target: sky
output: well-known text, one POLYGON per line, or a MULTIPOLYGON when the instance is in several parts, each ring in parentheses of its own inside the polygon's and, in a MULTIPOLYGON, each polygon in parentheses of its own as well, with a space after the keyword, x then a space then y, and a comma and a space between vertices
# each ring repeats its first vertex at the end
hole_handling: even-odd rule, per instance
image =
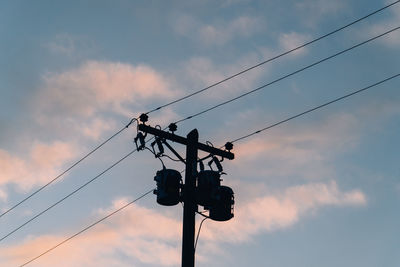
MULTIPOLYGON (((35 1, 5 0, 0 5, 0 211, 4 212, 58 175, 140 114, 206 87, 227 77, 343 26, 392 2, 377 0, 289 0, 149 1, 107 0, 35 1)), ((206 220, 201 230, 196 252, 196 266, 220 267, 257 266, 285 267, 382 266, 400 266, 400 169, 399 165, 400 99, 400 78, 395 78, 351 97, 234 143, 235 160, 223 160, 224 173, 222 184, 231 187, 235 194, 234 218, 226 222, 206 220)), ((196 127, 201 143, 209 142, 217 147, 319 105, 398 74, 400 70, 400 30, 395 31, 277 82, 249 95, 178 124, 177 134, 185 136, 196 127)), ((157 205, 155 194, 150 194, 27 265, 29 266, 181 266, 182 205, 168 207, 157 205)), ((82 189, 0 241, 0 266, 19 266, 155 187, 154 176, 163 166, 148 150, 133 153, 82 189)), ((400 2, 345 29, 194 96, 149 114, 149 125, 162 127, 233 98, 392 29, 400 25, 400 2)), ((0 239, 108 168, 135 149, 136 124, 132 124, 109 142, 43 190, 0 218, 0 239)), ((185 165, 163 158, 166 168, 182 170, 185 165)), ((186 150, 182 145, 170 143, 183 156, 186 150)), ((197 228, 202 217, 197 215, 197 228)))

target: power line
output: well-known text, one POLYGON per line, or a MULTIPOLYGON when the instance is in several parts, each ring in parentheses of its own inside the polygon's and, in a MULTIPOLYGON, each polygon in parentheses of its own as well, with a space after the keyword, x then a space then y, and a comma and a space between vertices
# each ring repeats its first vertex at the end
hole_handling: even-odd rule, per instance
POLYGON ((65 170, 54 178, 21 200, 8 209, 2 213, 0 214, 0 218, 16 208, 23 203, 41 191, 60 178, 77 165, 83 161, 96 151, 117 136, 126 129, 132 124, 134 120, 131 120, 128 124, 115 133, 96 147, 65 170))
POLYGON ((41 257, 55 249, 67 242, 86 231, 91 228, 110 217, 129 206, 135 202, 146 196, 151 193, 155 189, 152 189, 137 198, 119 208, 108 214, 108 215, 93 223, 76 233, 65 239, 61 242, 50 248, 44 252, 28 261, 19 266, 20 267, 25 266, 41 257))
POLYGON ((172 101, 168 103, 153 109, 144 114, 148 114, 156 111, 184 100, 198 94, 238 76, 263 65, 274 60, 298 50, 318 41, 336 33, 357 23, 365 19, 386 9, 400 2, 400 0, 398 0, 368 14, 345 25, 339 28, 301 45, 282 53, 275 56, 259 63, 250 67, 212 84, 204 88, 182 97, 172 101))
POLYGON ((254 135, 277 126, 304 115, 334 103, 349 97, 367 90, 381 84, 400 76, 400 73, 397 74, 389 77, 373 84, 345 95, 312 108, 283 120, 251 133, 233 140, 231 143, 234 143, 239 141, 250 137, 254 135))
MULTIPOLYGON (((293 52, 334 34, 355 24, 390 7, 400 2, 400 0, 398 0, 372 12, 341 27, 321 36, 303 44, 259 63, 232 75, 206 87, 180 98, 158 107, 147 112, 145 114, 151 113, 189 98, 227 81, 231 79, 263 65, 293 52)), ((41 187, 8 209, 4 212, 0 214, 0 218, 2 217, 32 197, 63 176, 69 171, 88 157, 112 139, 118 135, 132 123, 136 119, 132 119, 129 124, 114 134, 109 138, 88 153, 57 176, 41 187)))
POLYGON ((132 154, 138 150, 135 149, 127 154, 123 157, 117 161, 100 173, 93 178, 82 185, 53 204, 39 213, 10 232, 4 236, 0 238, 0 242, 2 241, 23 227, 34 220, 42 215, 68 198, 70 197, 85 187, 100 177, 120 163, 132 154))
MULTIPOLYGON (((193 118, 212 110, 218 107, 222 106, 255 92, 275 83, 291 76, 312 67, 330 59, 349 51, 362 45, 381 37, 394 31, 400 28, 400 27, 397 27, 384 33, 378 35, 360 43, 325 58, 284 76, 273 81, 236 97, 204 110, 195 114, 185 118, 177 121, 176 124, 193 118)), ((63 201, 71 196, 95 180, 122 161, 137 150, 133 150, 121 159, 96 176, 61 199, 47 208, 30 219, 1 238, 0 237, 0 242, 32 221, 63 201)))
MULTIPOLYGON (((231 141, 232 144, 239 141, 245 139, 269 129, 309 113, 326 106, 342 100, 367 90, 381 84, 389 81, 400 76, 400 72, 399 74, 394 75, 363 88, 352 92, 343 96, 337 98, 315 107, 307 110, 298 114, 266 127, 231 141)), ((147 195, 153 191, 152 189, 134 200, 128 203, 116 210, 104 217, 80 231, 66 239, 32 259, 19 266, 21 267, 26 265, 43 256, 48 253, 82 233, 86 231, 92 227, 108 218, 120 211, 147 195)), ((199 232, 201 228, 201 224, 199 230, 199 232)))
POLYGON ((175 122, 177 124, 201 115, 210 111, 217 108, 232 102, 262 89, 296 74, 317 65, 323 62, 345 53, 356 48, 365 44, 381 37, 395 31, 399 29, 400 27, 395 28, 390 30, 369 39, 339 52, 327 57, 315 62, 300 69, 283 76, 268 83, 257 88, 240 95, 231 99, 218 104, 199 112, 182 119, 175 122))

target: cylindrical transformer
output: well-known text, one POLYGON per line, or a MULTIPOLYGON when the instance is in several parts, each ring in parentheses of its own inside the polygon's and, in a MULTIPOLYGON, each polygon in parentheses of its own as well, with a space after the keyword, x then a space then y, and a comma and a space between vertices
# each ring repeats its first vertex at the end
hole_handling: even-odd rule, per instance
POLYGON ((219 172, 217 171, 208 170, 204 170, 199 172, 197 179, 196 196, 196 200, 197 204, 204 206, 207 210, 215 201, 215 195, 217 191, 220 186, 220 181, 221 181, 219 172))
POLYGON ((162 169, 164 170, 157 171, 156 175, 154 179, 157 184, 157 189, 154 191, 157 196, 157 201, 160 205, 169 206, 177 205, 180 201, 181 184, 182 178, 180 172, 172 169, 162 169))
POLYGON ((212 220, 221 221, 227 221, 234 217, 233 211, 234 203, 234 195, 233 191, 230 187, 224 186, 220 186, 217 191, 215 196, 216 200, 210 208, 209 211, 209 216, 212 220))

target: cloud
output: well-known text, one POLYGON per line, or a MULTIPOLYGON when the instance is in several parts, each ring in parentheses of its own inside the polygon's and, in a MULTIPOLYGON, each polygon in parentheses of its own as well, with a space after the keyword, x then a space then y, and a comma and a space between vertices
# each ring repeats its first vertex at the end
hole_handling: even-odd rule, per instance
MULTIPOLYGON (((400 7, 397 3, 397 5, 392 6, 389 11, 392 15, 391 17, 387 18, 383 21, 376 24, 368 27, 366 30, 366 35, 371 36, 375 36, 391 29, 399 25, 400 21, 400 7)), ((397 30, 378 40, 380 42, 390 47, 397 48, 400 44, 400 32, 397 30)))
MULTIPOLYGON (((167 266, 175 266, 180 264, 180 244, 181 224, 178 220, 170 218, 150 209, 134 205, 112 218, 100 224, 36 261, 32 266, 91 266, 95 261, 97 266, 132 266, 133 262, 153 264, 167 266), (62 263, 57 263, 61 257, 63 259, 62 263)), ((20 264, 30 259, 62 241, 65 237, 61 235, 48 235, 44 236, 31 237, 24 240, 22 244, 4 247, 0 248, 0 263, 4 265, 15 265, 20 264)), ((101 217, 105 215, 126 203, 126 199, 122 198, 115 201, 111 207, 96 212, 96 217, 101 217)))
POLYGON ((7 199, 8 195, 5 191, 0 188, 0 201, 1 201, 5 202, 7 199))
POLYGON ((325 206, 361 206, 366 205, 367 201, 365 196, 360 190, 354 190, 347 192, 340 192, 335 181, 328 183, 313 183, 290 187, 282 193, 275 194, 258 197, 235 209, 235 218, 225 223, 223 227, 217 223, 209 223, 202 234, 202 238, 212 241, 225 242, 243 242, 247 241, 256 235, 289 227, 296 223, 304 216, 325 206))
POLYGON ((103 119, 99 118, 95 118, 89 123, 84 123, 84 124, 80 126, 82 130, 82 132, 85 136, 89 137, 94 140, 99 140, 101 133, 112 129, 116 127, 114 121, 107 121, 103 119))
POLYGON ((35 142, 25 157, 17 157, 4 150, 0 149, 0 164, 2 167, 0 170, 0 186, 11 184, 16 185, 19 190, 27 191, 34 186, 41 185, 47 182, 51 178, 55 176, 60 172, 63 165, 72 159, 77 155, 78 148, 72 144, 63 142, 56 142, 49 144, 35 142))
POLYGON ((146 101, 158 99, 169 99, 177 94, 169 88, 169 82, 159 73, 147 66, 141 65, 135 67, 129 64, 93 61, 89 61, 77 68, 57 74, 53 73, 47 74, 44 78, 45 82, 45 86, 38 98, 37 102, 38 106, 42 112, 46 112, 53 111, 65 114, 89 117, 100 111, 109 110, 119 113, 124 112, 124 104, 133 104, 143 107, 146 101))
MULTIPOLYGON (((180 220, 173 218, 171 214, 165 215, 150 209, 134 205, 114 217, 95 227, 46 255, 37 261, 33 266, 76 266, 89 265, 95 261, 97 266, 107 266, 111 263, 120 266, 130 266, 135 262, 167 266, 179 266, 180 258, 181 224, 180 220), (57 260, 63 258, 61 265, 57 264, 57 260)), ((366 204, 366 198, 360 190, 354 190, 347 192, 341 192, 334 181, 326 184, 322 183, 315 183, 296 186, 288 188, 281 193, 267 194, 261 197, 253 198, 251 202, 237 205, 234 218, 228 222, 208 222, 203 229, 201 238, 205 240, 199 253, 199 258, 206 262, 206 258, 202 256, 204 252, 223 253, 223 250, 214 250, 222 243, 231 243, 246 242, 256 235, 289 227, 296 223, 304 216, 325 206, 361 206, 366 204)), ((19 264, 39 254, 63 240, 66 237, 46 235, 44 236, 27 238, 23 243, 0 248, 0 263, 7 264, 19 264)), ((111 207, 96 212, 97 217, 105 215, 126 203, 126 198, 115 200, 111 207)))
MULTIPOLYGON (((235 164, 231 168, 231 172, 240 177, 244 175, 250 179, 264 180, 266 182, 271 182, 279 177, 279 182, 283 179, 287 180, 293 177, 301 178, 307 181, 314 180, 328 180, 336 177, 335 162, 337 154, 354 149, 359 142, 360 124, 357 120, 357 116, 349 113, 333 114, 321 121, 315 120, 312 125, 305 127, 303 123, 298 128, 296 125, 277 127, 266 132, 255 135, 252 137, 236 143, 234 147, 235 158, 235 164)), ((258 122, 265 119, 265 114, 259 114, 256 112, 250 112, 235 116, 241 121, 258 122)), ((237 125, 227 125, 230 132, 237 133, 232 139, 241 136, 242 129, 236 129, 237 125)), ((259 126, 252 130, 253 132, 261 127, 259 126)), ((243 124, 239 126, 243 129, 243 124)), ((251 130, 246 130, 246 134, 251 130)))
MULTIPOLYGON (((236 73, 252 66, 260 62, 263 57, 262 53, 257 53, 255 52, 247 54, 228 64, 217 64, 207 57, 193 57, 183 64, 183 71, 186 75, 181 80, 181 82, 190 88, 204 88, 222 80, 236 73)), ((222 99, 226 100, 227 97, 232 96, 237 96, 238 93, 250 90, 255 88, 257 82, 261 76, 265 77, 269 69, 268 65, 259 68, 251 70, 240 76, 240 78, 234 78, 222 84, 218 85, 211 89, 212 93, 206 93, 200 95, 204 98, 222 99)))
POLYGON ((306 0, 304 1, 297 1, 295 6, 302 15, 303 13, 304 20, 306 25, 310 27, 316 27, 319 21, 327 16, 331 16, 335 15, 341 11, 346 9, 348 4, 343 0, 329 1, 331 0, 306 0))
POLYGON ((258 17, 241 16, 229 21, 220 21, 213 24, 203 24, 199 22, 192 17, 187 15, 181 15, 174 21, 173 26, 176 33, 190 38, 203 44, 208 46, 215 45, 219 46, 224 45, 233 40, 239 38, 247 38, 259 32, 264 29, 264 20, 258 17))
MULTIPOLYGON (((41 127, 51 128, 64 138, 82 136, 97 141, 105 131, 113 130, 116 126, 115 117, 127 117, 126 123, 133 117, 146 110, 150 104, 154 105, 158 101, 164 101, 176 97, 180 92, 172 89, 171 83, 164 75, 149 67, 144 65, 135 66, 128 64, 116 62, 88 61, 76 68, 58 73, 47 73, 43 78, 43 86, 34 98, 32 107, 35 120, 41 127)), ((174 115, 169 112, 170 117, 174 115)))
MULTIPOLYGON (((289 32, 291 33, 283 33, 279 36, 279 40, 280 46, 281 46, 283 51, 286 51, 291 50, 311 40, 311 36, 310 35, 293 32, 289 32)), ((306 49, 302 48, 293 52, 293 55, 300 55, 305 53, 306 49)))

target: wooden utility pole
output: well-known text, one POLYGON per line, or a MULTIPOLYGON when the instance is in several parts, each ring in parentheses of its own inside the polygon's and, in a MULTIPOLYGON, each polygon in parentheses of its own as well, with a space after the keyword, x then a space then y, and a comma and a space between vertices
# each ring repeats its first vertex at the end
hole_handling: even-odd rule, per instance
POLYGON ((138 125, 140 131, 147 133, 185 145, 186 145, 186 158, 185 183, 183 189, 183 201, 184 205, 183 218, 182 256, 182 267, 194 267, 195 263, 195 251, 194 247, 195 235, 195 214, 198 208, 196 201, 195 194, 197 171, 197 166, 198 150, 204 151, 216 156, 220 156, 229 159, 233 159, 234 155, 233 153, 212 147, 198 142, 198 131, 195 129, 188 134, 186 138, 143 124, 138 125))
POLYGON ((195 212, 197 211, 198 207, 195 201, 195 178, 197 175, 197 159, 198 151, 197 147, 198 139, 198 132, 195 128, 187 135, 186 156, 185 185, 184 183, 183 198, 184 205, 183 218, 183 226, 182 249, 182 267, 194 267, 195 263, 195 252, 194 248, 195 232, 195 212))

